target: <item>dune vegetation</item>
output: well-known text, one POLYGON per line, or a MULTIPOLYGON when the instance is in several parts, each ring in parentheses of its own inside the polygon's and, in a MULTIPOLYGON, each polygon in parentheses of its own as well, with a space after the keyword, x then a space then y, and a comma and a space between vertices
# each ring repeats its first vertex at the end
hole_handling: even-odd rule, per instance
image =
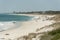
POLYGON ((41 36, 41 40, 46 40, 44 39, 49 40, 60 40, 60 16, 58 15, 57 15, 54 17, 50 19, 55 21, 57 22, 51 25, 48 26, 53 27, 54 27, 54 30, 47 32, 46 33, 48 34, 43 34, 45 35, 41 36))

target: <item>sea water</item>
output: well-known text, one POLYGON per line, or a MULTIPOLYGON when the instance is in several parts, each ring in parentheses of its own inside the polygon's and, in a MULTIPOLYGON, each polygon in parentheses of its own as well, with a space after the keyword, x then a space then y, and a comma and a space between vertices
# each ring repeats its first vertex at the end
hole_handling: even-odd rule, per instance
POLYGON ((16 28, 20 26, 22 24, 19 22, 29 21, 34 17, 29 16, 19 15, 14 15, 10 14, 12 15, 8 14, 4 13, 5 14, 0 14, 0 32, 3 31, 7 30, 8 29, 16 28))

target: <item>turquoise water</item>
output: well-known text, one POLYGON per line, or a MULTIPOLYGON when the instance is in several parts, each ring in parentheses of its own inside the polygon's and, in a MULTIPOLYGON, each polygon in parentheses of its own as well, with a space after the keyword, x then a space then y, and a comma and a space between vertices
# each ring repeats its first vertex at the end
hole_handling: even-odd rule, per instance
POLYGON ((20 27, 22 24, 21 22, 27 21, 26 22, 31 20, 33 17, 31 16, 17 15, 7 14, 0 14, 0 32, 10 29, 12 29, 20 27))
POLYGON ((16 15, 4 14, 0 14, 0 21, 27 21, 31 19, 33 17, 21 15, 16 15))

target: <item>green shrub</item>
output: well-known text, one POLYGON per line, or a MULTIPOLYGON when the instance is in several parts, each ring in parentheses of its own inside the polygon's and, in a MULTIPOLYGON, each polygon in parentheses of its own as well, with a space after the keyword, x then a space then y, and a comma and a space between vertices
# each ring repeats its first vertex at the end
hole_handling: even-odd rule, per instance
POLYGON ((47 33, 50 35, 55 35, 59 33, 60 33, 60 29, 57 29, 55 30, 47 33))

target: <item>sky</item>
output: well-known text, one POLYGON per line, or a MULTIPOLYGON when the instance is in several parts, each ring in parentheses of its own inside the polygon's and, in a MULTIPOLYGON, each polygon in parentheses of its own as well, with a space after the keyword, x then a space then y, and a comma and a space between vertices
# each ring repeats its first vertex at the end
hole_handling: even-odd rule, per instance
POLYGON ((60 0, 0 0, 0 13, 9 12, 14 12, 12 11, 21 12, 34 11, 40 11, 53 10, 57 10, 58 11, 59 10, 60 12, 60 0))

